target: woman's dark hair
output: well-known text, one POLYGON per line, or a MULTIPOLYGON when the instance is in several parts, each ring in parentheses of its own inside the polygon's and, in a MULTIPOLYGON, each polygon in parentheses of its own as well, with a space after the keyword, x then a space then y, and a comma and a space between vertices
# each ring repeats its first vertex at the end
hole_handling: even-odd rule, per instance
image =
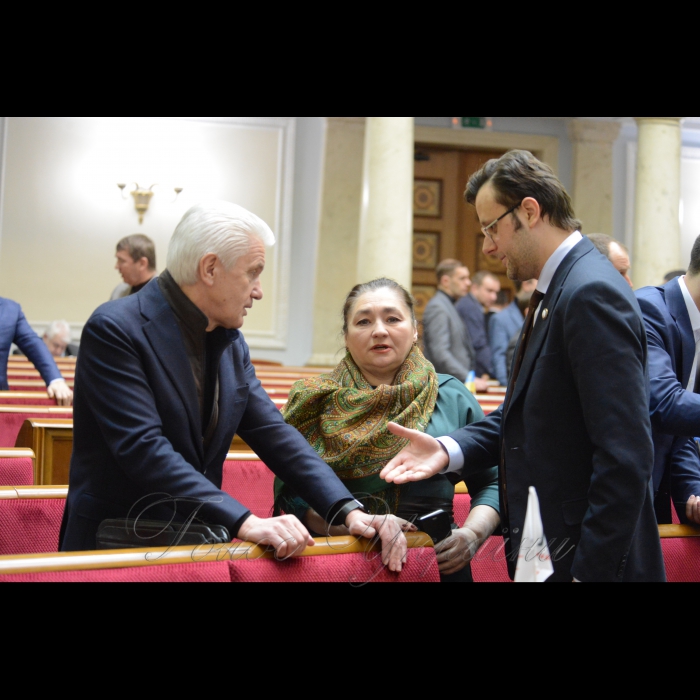
POLYGON ((414 325, 417 323, 415 313, 415 302, 413 296, 402 286, 393 280, 385 278, 381 278, 373 281, 355 286, 346 299, 343 311, 343 335, 348 334, 349 320, 350 313, 356 301, 365 294, 383 289, 389 289, 395 291, 401 298, 410 312, 414 325))
POLYGON ((550 166, 544 164, 527 151, 515 150, 507 153, 499 159, 490 161, 470 179, 465 195, 466 202, 474 206, 478 193, 486 184, 491 183, 495 191, 497 202, 510 210, 527 198, 533 198, 539 203, 543 217, 547 217, 552 225, 560 229, 570 232, 583 230, 581 222, 575 218, 572 200, 550 166))

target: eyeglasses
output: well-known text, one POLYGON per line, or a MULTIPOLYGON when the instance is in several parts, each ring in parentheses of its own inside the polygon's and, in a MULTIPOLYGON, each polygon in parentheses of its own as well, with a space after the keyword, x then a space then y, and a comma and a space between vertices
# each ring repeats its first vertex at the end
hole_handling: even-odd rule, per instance
POLYGON ((488 226, 482 228, 482 231, 486 237, 488 237, 491 241, 491 242, 495 243, 493 236, 490 230, 494 228, 500 221, 509 215, 515 212, 521 205, 521 203, 509 210, 501 216, 488 226))

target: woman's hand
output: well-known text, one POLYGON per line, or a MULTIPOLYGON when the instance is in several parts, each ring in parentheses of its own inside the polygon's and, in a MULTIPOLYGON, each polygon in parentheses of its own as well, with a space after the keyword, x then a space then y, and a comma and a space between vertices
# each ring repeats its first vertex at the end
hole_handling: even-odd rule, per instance
POLYGON ((351 535, 372 540, 378 536, 382 544, 382 562, 391 571, 399 574, 402 570, 407 558, 408 545, 403 531, 418 531, 415 526, 392 515, 382 516, 373 516, 357 510, 350 513, 346 522, 351 535))
POLYGON ((477 506, 472 509, 463 528, 453 531, 452 536, 435 547, 441 575, 451 575, 460 572, 471 562, 483 545, 494 532, 500 523, 500 517, 497 511, 488 506, 477 506))
POLYGON ((463 570, 471 561, 478 551, 481 545, 479 536, 467 527, 453 531, 452 536, 435 546, 440 573, 444 576, 456 574, 463 570))

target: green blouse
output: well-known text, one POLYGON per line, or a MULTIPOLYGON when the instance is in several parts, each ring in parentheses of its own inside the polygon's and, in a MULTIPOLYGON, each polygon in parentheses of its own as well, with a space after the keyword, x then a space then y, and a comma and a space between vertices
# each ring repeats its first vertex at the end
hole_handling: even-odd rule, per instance
MULTIPOLYGON (((435 410, 425 433, 436 438, 447 436, 461 428, 484 419, 485 415, 477 400, 464 384, 451 375, 438 375, 439 391, 435 410)), ((489 506, 500 513, 499 498, 498 467, 470 471, 467 463, 462 475, 472 499, 472 508, 479 506, 489 506)), ((399 508, 404 500, 413 503, 424 500, 428 501, 436 499, 453 502, 455 486, 445 475, 438 475, 430 479, 401 486, 399 508)), ((297 497, 285 506, 285 512, 295 515, 301 520, 309 509, 308 503, 297 497)))

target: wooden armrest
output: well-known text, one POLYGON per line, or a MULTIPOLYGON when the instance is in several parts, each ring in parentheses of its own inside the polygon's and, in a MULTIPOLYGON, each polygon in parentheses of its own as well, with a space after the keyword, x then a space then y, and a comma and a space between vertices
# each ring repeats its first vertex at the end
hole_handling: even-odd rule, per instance
POLYGON ((662 539, 685 538, 700 537, 700 527, 676 525, 659 525, 660 536, 662 539))
MULTIPOLYGON (((211 562, 274 559, 274 552, 250 543, 234 542, 227 545, 163 548, 93 552, 29 555, 0 557, 0 575, 55 572, 119 569, 137 567, 185 564, 196 562, 211 562)), ((308 548, 301 556, 306 557, 329 556, 345 554, 362 554, 379 549, 363 538, 344 537, 317 539, 315 547, 308 548)), ((409 549, 433 548, 433 541, 423 533, 407 534, 409 549)))

